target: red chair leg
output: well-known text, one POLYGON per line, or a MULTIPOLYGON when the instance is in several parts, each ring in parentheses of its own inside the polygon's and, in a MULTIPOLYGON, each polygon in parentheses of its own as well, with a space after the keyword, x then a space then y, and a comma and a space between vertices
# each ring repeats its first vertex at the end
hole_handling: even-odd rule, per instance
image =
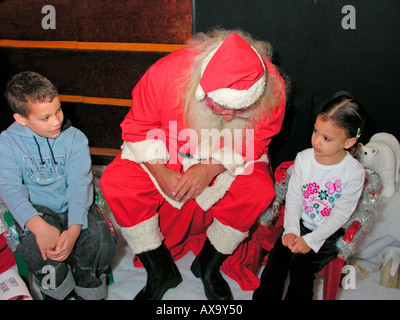
POLYGON ((326 265, 323 270, 323 300, 336 300, 337 293, 340 283, 342 271, 343 266, 345 261, 340 258, 336 258, 326 265))
POLYGON ((256 276, 260 267, 261 261, 261 253, 263 249, 261 247, 257 242, 255 248, 254 253, 252 267, 251 266, 252 270, 251 270, 256 276))

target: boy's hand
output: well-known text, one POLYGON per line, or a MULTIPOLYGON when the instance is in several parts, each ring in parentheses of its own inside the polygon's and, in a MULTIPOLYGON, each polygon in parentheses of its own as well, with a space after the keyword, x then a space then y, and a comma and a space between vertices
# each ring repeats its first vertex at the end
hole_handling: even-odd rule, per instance
POLYGON ((54 250, 46 250, 47 257, 55 261, 64 261, 70 254, 75 245, 76 241, 80 234, 81 230, 81 225, 71 225, 69 229, 63 232, 60 236, 57 244, 54 250))
POLYGON ((45 221, 38 214, 27 221, 25 225, 35 236, 37 244, 42 256, 43 260, 47 260, 46 251, 54 249, 56 246, 60 236, 60 231, 56 227, 52 226, 45 221))
POLYGON ((308 253, 311 249, 307 244, 304 239, 303 237, 298 237, 298 238, 294 240, 294 245, 291 249, 292 252, 295 253, 304 253, 302 254, 308 253))

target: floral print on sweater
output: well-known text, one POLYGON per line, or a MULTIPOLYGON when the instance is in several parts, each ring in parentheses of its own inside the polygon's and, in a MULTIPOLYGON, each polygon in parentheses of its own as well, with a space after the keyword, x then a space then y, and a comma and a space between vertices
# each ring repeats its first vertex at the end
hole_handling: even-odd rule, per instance
POLYGON ((322 187, 315 182, 308 183, 302 186, 302 192, 304 200, 304 211, 310 218, 315 219, 318 215, 325 216, 329 216, 332 209, 334 208, 336 199, 340 198, 342 190, 341 185, 341 180, 336 178, 328 179, 331 181, 326 182, 324 186, 322 187))

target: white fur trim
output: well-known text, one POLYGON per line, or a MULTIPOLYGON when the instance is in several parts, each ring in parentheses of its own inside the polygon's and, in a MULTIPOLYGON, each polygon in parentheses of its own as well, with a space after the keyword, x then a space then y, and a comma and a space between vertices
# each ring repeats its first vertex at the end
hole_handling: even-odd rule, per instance
POLYGON ((227 170, 217 176, 216 180, 213 186, 205 188, 201 194, 196 197, 196 201, 201 209, 205 211, 209 210, 213 205, 223 198, 236 178, 236 177, 229 174, 227 170))
POLYGON ((161 245, 164 238, 159 227, 159 217, 157 213, 155 216, 136 225, 131 227, 125 227, 121 228, 121 232, 123 236, 126 240, 133 253, 137 254, 155 249, 161 245))
POLYGON ((214 220, 207 230, 207 235, 211 243, 215 248, 219 252, 223 254, 231 255, 234 251, 243 240, 248 237, 249 232, 242 232, 231 227, 223 224, 214 218, 214 220))
POLYGON ((147 162, 151 160, 161 159, 167 162, 170 158, 169 153, 165 144, 162 140, 143 140, 145 141, 133 142, 128 142, 124 141, 122 147, 122 151, 121 158, 130 160, 139 163, 147 162))
POLYGON ((234 174, 236 169, 244 164, 245 161, 244 161, 243 157, 230 147, 225 146, 215 151, 214 151, 211 156, 214 159, 221 163, 227 170, 231 175, 236 175, 238 174, 234 174))
MULTIPOLYGON (((227 164, 228 168, 230 166, 231 171, 228 170, 218 175, 213 185, 204 189, 202 193, 198 195, 195 199, 201 209, 205 211, 209 210, 216 203, 223 198, 236 178, 236 176, 243 174, 248 166, 252 165, 256 162, 264 162, 268 163, 268 156, 266 155, 261 156, 259 160, 244 163, 244 159, 230 148, 226 147, 219 149, 221 152, 215 154, 213 158, 221 163, 225 159, 236 159, 236 164, 227 164), (225 152, 229 156, 225 158, 225 152)), ((149 176, 156 188, 169 204, 175 208, 181 209, 184 204, 173 199, 167 196, 162 190, 154 177, 142 163, 141 165, 144 171, 148 173, 149 176)), ((188 159, 184 158, 182 162, 184 172, 191 166, 200 162, 202 160, 194 159, 188 159)))
MULTIPOLYGON (((237 175, 231 175, 227 170, 218 175, 213 185, 205 188, 202 193, 198 195, 195 199, 200 208, 205 211, 209 210, 212 206, 225 196, 226 193, 229 189, 231 185, 234 181, 237 175)), ((201 160, 195 158, 195 157, 190 159, 186 158, 183 159, 182 163, 184 171, 187 171, 188 168, 200 162, 201 160)))
POLYGON ((264 91, 266 82, 266 77, 264 72, 263 76, 259 79, 247 90, 239 90, 228 88, 223 88, 212 91, 207 94, 213 101, 221 105, 231 109, 243 109, 248 107, 253 104, 257 101, 264 91))

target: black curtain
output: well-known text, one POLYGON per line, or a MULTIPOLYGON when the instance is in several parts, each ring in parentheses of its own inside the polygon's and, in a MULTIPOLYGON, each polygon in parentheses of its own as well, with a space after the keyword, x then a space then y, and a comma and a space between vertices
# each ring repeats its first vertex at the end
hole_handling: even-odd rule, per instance
POLYGON ((400 28, 400 1, 395 0, 242 0, 193 0, 193 32, 204 32, 216 27, 228 29, 242 29, 258 39, 270 42, 274 49, 273 63, 291 80, 291 90, 287 106, 287 113, 281 133, 272 142, 270 150, 274 168, 284 161, 293 160, 296 153, 310 146, 311 135, 316 112, 319 106, 338 90, 345 90, 350 92, 362 103, 368 114, 367 127, 362 141, 367 142, 371 135, 377 132, 388 132, 400 138, 399 120, 400 116, 400 65, 399 60, 400 28))

